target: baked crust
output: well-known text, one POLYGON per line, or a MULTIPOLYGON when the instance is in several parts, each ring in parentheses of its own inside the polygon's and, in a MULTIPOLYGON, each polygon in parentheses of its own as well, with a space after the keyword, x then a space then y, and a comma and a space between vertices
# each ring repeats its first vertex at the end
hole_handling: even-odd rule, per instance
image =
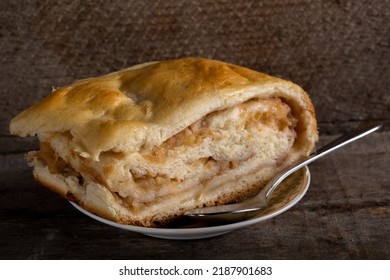
POLYGON ((54 149, 64 161, 69 161, 72 153, 93 163, 102 164, 102 155, 107 152, 127 155, 133 155, 162 146, 170 139, 198 121, 215 113, 239 106, 251 100, 280 100, 289 107, 297 123, 293 128, 296 136, 288 153, 278 158, 277 162, 260 168, 258 163, 250 163, 245 171, 230 171, 219 179, 214 180, 203 198, 186 197, 186 193, 170 194, 163 199, 159 198, 147 205, 145 211, 130 209, 123 199, 128 195, 112 189, 98 180, 91 179, 82 184, 73 176, 49 171, 49 162, 33 156, 29 159, 35 169, 34 174, 38 181, 68 199, 73 199, 86 209, 112 220, 123 223, 149 226, 164 223, 192 208, 232 202, 257 192, 272 175, 286 165, 310 153, 314 147, 318 137, 314 108, 307 94, 298 86, 290 82, 238 66, 214 60, 193 58, 182 59, 147 63, 135 66, 103 76, 82 80, 56 90, 44 99, 21 113, 12 120, 10 126, 11 133, 21 136, 38 135, 42 142, 58 134, 68 134, 71 142, 71 152, 62 155, 60 149, 54 149))
POLYGON ((308 142, 313 143, 317 140, 317 130, 314 109, 306 93, 298 86, 289 82, 238 66, 208 59, 186 58, 182 59, 137 65, 105 76, 82 80, 56 90, 47 97, 20 114, 11 121, 10 128, 11 133, 21 136, 34 135, 50 132, 69 131, 74 137, 80 152, 97 160, 100 153, 114 148, 118 150, 130 151, 139 149, 142 145, 151 146, 159 145, 170 137, 209 113, 233 106, 255 97, 267 98, 277 96, 293 102, 295 106, 300 107, 301 118, 305 123, 306 134, 308 142))

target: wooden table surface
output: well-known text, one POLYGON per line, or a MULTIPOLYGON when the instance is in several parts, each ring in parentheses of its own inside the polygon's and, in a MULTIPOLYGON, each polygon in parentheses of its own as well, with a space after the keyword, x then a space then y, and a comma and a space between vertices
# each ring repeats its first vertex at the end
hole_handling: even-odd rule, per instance
MULTIPOLYGON (((267 221, 217 237, 199 240, 181 241, 158 239, 104 225, 85 216, 75 209, 66 201, 35 183, 21 153, 9 154, 0 156, 3 163, 0 168, 0 257, 10 259, 390 259, 390 253, 390 132, 378 132, 348 146, 310 165, 312 180, 308 193, 298 204, 283 214, 267 221)), ((322 144, 329 141, 333 136, 326 136, 321 139, 322 144)))
POLYGON ((0 184, 0 259, 390 259, 390 125, 390 71, 389 8, 388 1, 376 0, 264 0, 260 1, 212 0, 196 0, 192 1, 170 0, 145 1, 141 0, 96 1, 2 0, 0 6, 0 184), (315 106, 322 144, 365 121, 380 120, 388 124, 384 129, 310 165, 312 181, 309 191, 299 203, 287 212, 270 220, 221 236, 204 240, 178 241, 157 239, 103 225, 81 214, 67 202, 34 182, 30 169, 24 161, 24 153, 37 146, 33 138, 17 138, 9 135, 9 121, 19 112, 49 94, 51 90, 79 79, 107 73, 142 62, 176 58, 188 56, 207 57, 237 64, 293 81, 303 87, 309 94, 315 106))

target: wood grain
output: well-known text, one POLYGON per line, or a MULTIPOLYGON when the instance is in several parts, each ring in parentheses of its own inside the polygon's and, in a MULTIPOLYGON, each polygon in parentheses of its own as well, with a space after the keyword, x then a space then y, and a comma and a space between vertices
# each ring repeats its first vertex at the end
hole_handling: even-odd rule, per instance
MULTIPOLYGON (((371 135, 332 154, 316 162, 311 165, 312 181, 310 189, 300 203, 285 213, 266 222, 255 225, 218 237, 203 240, 185 241, 172 241, 152 238, 103 225, 85 216, 76 210, 67 202, 34 182, 21 154, 1 156, 0 181, 0 234, 0 259, 390 259, 390 218, 390 176, 388 170, 390 163, 390 131, 371 135)), ((327 142, 335 136, 324 136, 322 142, 327 142)))

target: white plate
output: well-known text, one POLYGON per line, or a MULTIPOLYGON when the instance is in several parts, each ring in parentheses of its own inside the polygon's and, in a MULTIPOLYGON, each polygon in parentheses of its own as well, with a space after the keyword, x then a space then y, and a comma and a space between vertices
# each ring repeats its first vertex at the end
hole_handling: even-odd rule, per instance
POLYGON ((214 226, 200 226, 188 227, 188 224, 184 227, 156 228, 151 228, 120 224, 103 218, 85 210, 75 203, 70 202, 74 207, 86 215, 98 221, 114 227, 143 234, 149 236, 160 238, 168 239, 185 240, 207 238, 217 236, 270 219, 286 211, 300 201, 300 200, 305 194, 310 184, 310 173, 308 168, 304 167, 287 178, 283 183, 272 195, 268 208, 260 212, 255 216, 247 220, 234 223, 225 224, 214 226))

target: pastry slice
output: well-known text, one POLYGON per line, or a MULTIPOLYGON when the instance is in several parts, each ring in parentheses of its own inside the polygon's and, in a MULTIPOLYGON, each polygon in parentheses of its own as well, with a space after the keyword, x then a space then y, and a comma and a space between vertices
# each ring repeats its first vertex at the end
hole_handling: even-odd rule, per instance
POLYGON ((236 202, 258 193, 268 180, 283 168, 309 154, 313 149, 318 137, 314 109, 308 96, 298 85, 239 66, 208 59, 186 58, 182 59, 141 64, 103 76, 81 80, 56 90, 39 102, 15 117, 10 124, 10 133, 24 137, 38 135, 40 142, 40 149, 27 154, 28 163, 34 168, 34 177, 45 186, 89 211, 119 223, 151 227, 165 224, 190 209, 236 202))

